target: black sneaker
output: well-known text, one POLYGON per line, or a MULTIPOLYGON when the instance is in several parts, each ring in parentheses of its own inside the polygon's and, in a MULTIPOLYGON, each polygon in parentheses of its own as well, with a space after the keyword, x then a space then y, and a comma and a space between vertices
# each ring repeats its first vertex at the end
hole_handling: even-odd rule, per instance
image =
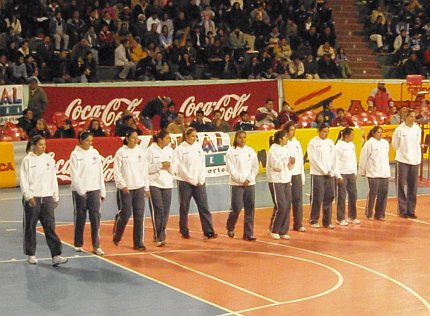
POLYGON ((143 245, 141 246, 135 246, 134 249, 138 251, 145 251, 146 249, 147 248, 143 245))
POLYGON ((408 214, 399 214, 399 217, 404 218, 409 218, 408 214))
POLYGON ((218 236, 218 234, 214 233, 210 233, 206 235, 204 235, 204 239, 207 240, 212 239, 216 239, 218 236))
POLYGON ((244 235, 243 240, 248 241, 255 241, 258 239, 256 237, 252 236, 245 236, 244 235))
POLYGON ((227 233, 228 237, 233 238, 234 238, 234 234, 235 236, 234 231, 227 231, 227 233))
POLYGON ((407 217, 413 219, 417 219, 417 216, 414 214, 407 214, 407 217))
POLYGON ((190 239, 190 234, 188 233, 182 233, 181 236, 182 234, 182 238, 186 239, 190 239))

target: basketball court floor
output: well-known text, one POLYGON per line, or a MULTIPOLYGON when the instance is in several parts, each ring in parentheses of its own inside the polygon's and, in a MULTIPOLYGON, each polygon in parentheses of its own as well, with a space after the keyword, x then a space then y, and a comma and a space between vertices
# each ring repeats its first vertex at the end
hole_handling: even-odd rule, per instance
MULTIPOLYGON (((304 219, 305 232, 290 231, 290 241, 276 241, 271 239, 267 229, 270 220, 272 204, 264 176, 259 176, 257 184, 255 230, 256 242, 242 241, 243 216, 239 219, 234 240, 227 237, 225 228, 230 198, 227 177, 207 180, 207 190, 215 227, 219 235, 218 239, 204 241, 195 205, 190 215, 191 240, 182 239, 178 231, 178 205, 176 188, 174 192, 166 246, 158 249, 152 242, 152 225, 149 216, 145 221, 145 244, 148 250, 141 252, 132 249, 132 219, 119 246, 112 244, 113 217, 116 211, 115 190, 113 184, 108 184, 108 196, 102 208, 101 245, 106 254, 103 258, 91 254, 89 226, 85 233, 85 253, 75 253, 73 247, 73 209, 69 186, 60 187, 60 204, 56 211, 57 231, 64 243, 63 255, 69 257, 69 263, 53 269, 43 230, 39 228, 37 254, 39 265, 28 265, 22 250, 22 213, 20 189, 0 189, 0 315, 250 315, 430 315, 430 188, 419 188, 417 220, 397 218, 394 182, 390 181, 390 195, 385 222, 365 220, 364 212, 367 184, 365 178, 359 178, 359 192, 358 211, 362 224, 344 227, 312 229, 308 224, 309 206, 305 204, 304 219)), ((309 178, 304 189, 304 202, 309 203, 309 178)), ((336 217, 333 206, 333 223, 336 217)))

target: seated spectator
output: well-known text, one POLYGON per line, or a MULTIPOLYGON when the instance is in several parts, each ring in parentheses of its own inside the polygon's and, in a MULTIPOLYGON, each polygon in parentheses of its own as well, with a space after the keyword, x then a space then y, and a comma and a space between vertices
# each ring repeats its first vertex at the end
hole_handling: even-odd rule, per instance
POLYGON ((10 67, 5 54, 1 54, 0 57, 0 85, 10 84, 11 80, 13 74, 13 71, 11 67, 10 67))
POLYGON ((99 45, 100 45, 99 50, 99 63, 102 65, 113 65, 114 63, 114 53, 115 49, 113 35, 111 31, 109 29, 108 25, 104 24, 103 24, 102 28, 98 35, 99 45))
POLYGON ((336 63, 339 68, 341 75, 342 78, 349 78, 353 75, 352 74, 349 64, 349 60, 346 55, 345 52, 345 50, 341 47, 339 47, 338 52, 338 53, 336 56, 336 63))
POLYGON ((87 32, 85 33, 84 38, 85 38, 92 53, 96 64, 100 64, 99 63, 98 51, 100 47, 98 36, 95 30, 95 26, 90 26, 87 32))
POLYGON ((122 41, 121 39, 121 43, 115 50, 115 66, 121 68, 121 71, 118 76, 120 80, 126 80, 130 72, 133 79, 135 74, 136 68, 136 64, 132 61, 130 59, 127 50, 129 47, 129 40, 127 39, 123 39, 122 41))
POLYGON ((88 131, 91 132, 94 137, 104 137, 107 135, 101 127, 100 122, 98 119, 92 119, 88 127, 88 131))
POLYGON ((317 56, 318 56, 317 60, 322 59, 323 56, 325 55, 329 55, 330 59, 334 61, 336 57, 336 53, 334 48, 330 46, 330 43, 326 41, 324 44, 320 45, 317 51, 317 56))
POLYGON ((22 129, 28 136, 32 130, 34 129, 36 125, 36 121, 33 117, 33 112, 29 109, 28 108, 23 110, 23 116, 18 119, 17 127, 22 129))
POLYGON ((278 113, 273 109, 274 105, 273 100, 274 99, 268 98, 264 106, 257 109, 255 116, 256 122, 255 124, 258 128, 262 125, 266 125, 270 126, 275 127, 278 115, 278 113))
POLYGON ((211 124, 210 124, 212 132, 213 131, 226 132, 224 133, 230 132, 230 127, 228 123, 221 118, 222 114, 220 110, 215 110, 214 113, 214 117, 211 124))
POLYGON ((68 56, 68 52, 67 50, 63 50, 57 55, 55 55, 53 59, 52 72, 53 81, 56 83, 69 83, 72 81, 71 78, 71 73, 70 60, 68 56))
POLYGON ((266 79, 276 79, 278 78, 278 74, 275 72, 274 71, 273 67, 268 67, 260 73, 261 78, 266 79))
POLYGON ((12 81, 15 83, 19 84, 23 84, 27 83, 28 76, 26 66, 24 62, 24 56, 20 54, 17 60, 14 64, 13 62, 12 71, 12 81))
POLYGON ((225 54, 224 58, 221 64, 222 71, 220 77, 223 79, 236 79, 237 77, 237 71, 234 63, 229 54, 225 54))
POLYGON ((97 65, 95 57, 93 54, 93 53, 92 49, 91 51, 88 51, 84 59, 84 69, 85 67, 90 69, 90 74, 88 78, 88 81, 91 82, 96 82, 98 81, 97 74, 97 65))
POLYGON ((167 108, 167 111, 165 112, 161 115, 160 124, 160 128, 162 129, 166 129, 171 122, 175 121, 177 114, 175 110, 175 105, 174 103, 170 103, 167 108))
POLYGON ((395 39, 393 45, 394 53, 398 52, 396 51, 405 44, 410 44, 411 39, 410 38, 409 34, 407 33, 406 29, 402 29, 401 28, 400 33, 395 39))
POLYGON ((132 112, 131 111, 126 109, 121 113, 121 117, 115 122, 115 136, 119 136, 119 134, 124 134, 126 130, 126 128, 124 128, 125 124, 125 122, 124 118, 127 116, 132 116, 132 112))
POLYGON ((29 134, 28 133, 29 138, 31 138, 37 135, 39 135, 47 139, 51 138, 51 134, 44 119, 38 119, 36 123, 35 128, 31 130, 29 134))
POLYGON ((157 52, 156 55, 154 62, 155 70, 155 79, 158 80, 162 81, 166 80, 170 80, 174 79, 174 77, 170 71, 170 68, 168 64, 164 59, 163 55, 161 52, 157 52))
POLYGON ((31 54, 31 52, 29 48, 29 42, 28 40, 24 40, 20 45, 20 48, 18 49, 18 53, 22 54, 25 57, 31 54))
POLYGON ((211 132, 212 130, 210 123, 206 122, 204 116, 204 112, 201 110, 197 110, 195 119, 190 123, 190 127, 191 127, 195 128, 197 132, 211 132))
POLYGON ((323 109, 320 113, 323 115, 324 119, 324 123, 326 123, 330 126, 332 123, 332 122, 336 117, 336 110, 333 105, 333 102, 331 101, 326 101, 323 105, 323 109))
POLYGON ((410 55, 412 54, 412 50, 409 44, 410 43, 404 43, 393 55, 393 57, 394 65, 400 68, 401 68, 404 63, 408 60, 410 55))
POLYGON ((172 34, 169 30, 167 25, 163 25, 162 28, 161 32, 159 35, 160 37, 161 49, 167 53, 171 52, 170 51, 173 47, 173 39, 172 34))
POLYGON ((292 50, 287 38, 282 38, 279 43, 279 45, 275 45, 273 49, 273 52, 276 57, 283 58, 290 60, 290 58, 292 54, 292 50))
POLYGON ((83 19, 81 19, 79 10, 75 10, 72 14, 72 18, 71 16, 67 21, 67 33, 69 36, 69 43, 70 47, 72 47, 78 42, 81 37, 82 39, 87 29, 87 26, 83 19))
POLYGON ((76 137, 75 132, 73 128, 72 123, 70 119, 66 119, 63 123, 63 126, 58 128, 55 132, 53 138, 74 138, 76 137))
POLYGON ((232 49, 235 62, 236 61, 243 61, 244 59, 244 51, 245 53, 247 43, 245 37, 244 33, 241 31, 239 26, 237 25, 231 33, 230 32, 229 39, 229 47, 232 49))
POLYGON ((314 59, 312 54, 308 54, 305 59, 303 65, 304 63, 305 73, 306 79, 320 79, 318 73, 318 64, 314 59))
POLYGON ((405 78, 409 75, 416 75, 423 74, 423 70, 422 65, 418 58, 416 53, 412 53, 409 57, 407 61, 404 63, 402 68, 403 72, 403 78, 405 78))
POLYGON ((257 57, 255 56, 254 55, 246 66, 244 70, 246 78, 251 79, 260 79, 261 77, 260 73, 261 71, 260 63, 257 57))
POLYGON ((184 114, 183 112, 179 112, 175 120, 169 123, 166 129, 170 134, 182 134, 186 128, 186 126, 184 122, 184 114))
POLYGON ((128 28, 128 24, 126 23, 121 23, 120 27, 116 33, 114 35, 114 41, 116 46, 118 46, 120 45, 122 40, 126 39, 130 42, 133 38, 131 33, 128 28))
POLYGON ((295 79, 304 79, 305 77, 305 71, 304 66, 302 62, 297 55, 293 55, 292 60, 289 64, 288 69, 288 71, 290 78, 295 79))
POLYGON ((377 48, 378 51, 382 51, 384 46, 384 40, 386 33, 386 29, 384 25, 382 23, 382 16, 379 16, 373 24, 371 28, 370 35, 369 39, 374 42, 376 42, 377 48))
POLYGON ((322 112, 321 112, 319 113, 318 113, 316 117, 314 122, 312 122, 310 127, 313 128, 317 128, 320 124, 325 123, 325 121, 324 116, 322 112))
POLYGON ((70 53, 70 58, 71 62, 76 62, 79 58, 84 59, 87 53, 91 51, 90 48, 90 47, 86 39, 87 38, 82 37, 72 48, 71 55, 70 53))
POLYGON ((336 111, 336 113, 337 117, 331 121, 331 126, 336 127, 334 126, 350 127, 354 127, 354 123, 352 121, 349 117, 345 116, 345 112, 344 109, 340 108, 339 107, 336 111))
POLYGON ((59 52, 61 48, 67 50, 69 46, 69 35, 67 35, 67 28, 66 21, 62 18, 62 14, 61 11, 57 11, 54 18, 50 21, 49 25, 50 35, 54 37, 55 43, 55 49, 59 52), (60 44, 63 43, 63 45, 60 44))
POLYGON ((247 111, 242 111, 240 114, 240 121, 234 126, 235 131, 243 130, 244 131, 250 131, 255 130, 257 129, 253 122, 251 120, 247 111))
POLYGON ((127 131, 131 129, 135 130, 136 131, 138 135, 142 135, 142 131, 137 127, 136 122, 133 116, 131 115, 125 115, 123 118, 123 125, 121 125, 121 129, 120 127, 117 134, 116 132, 116 136, 125 137, 127 131))
POLYGON ((391 106, 389 114, 390 120, 390 124, 393 125, 399 125, 401 123, 400 114, 400 110, 399 112, 395 106, 392 107, 391 106))
POLYGON ((334 61, 331 59, 330 54, 325 54, 318 62, 318 74, 321 79, 332 79, 339 78, 339 72, 337 67, 334 61))
POLYGON ((176 78, 180 80, 192 80, 194 79, 195 69, 195 62, 190 59, 190 55, 186 52, 184 52, 179 61, 179 65, 178 70, 175 74, 176 78))
POLYGON ((277 125, 278 127, 281 126, 287 122, 292 121, 297 123, 298 121, 298 115, 292 111, 292 109, 288 103, 287 101, 283 101, 282 105, 282 109, 280 113, 279 113, 277 125))

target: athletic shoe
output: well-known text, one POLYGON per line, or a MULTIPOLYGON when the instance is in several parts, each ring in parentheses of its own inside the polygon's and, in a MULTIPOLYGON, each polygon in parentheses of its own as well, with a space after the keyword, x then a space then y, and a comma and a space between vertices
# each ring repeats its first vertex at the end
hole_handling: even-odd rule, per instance
POLYGON ((244 235, 243 240, 248 241, 255 241, 258 239, 256 237, 252 236, 245 236, 244 235))
POLYGON ((37 258, 34 256, 28 256, 27 260, 29 264, 37 264, 38 262, 37 258))
POLYGON ((356 224, 360 224, 362 222, 358 219, 348 219, 348 223, 356 225, 356 224))
POLYGON ((399 214, 399 217, 404 218, 408 218, 410 217, 406 214, 399 214))
POLYGON ((319 223, 316 223, 309 225, 314 228, 320 228, 321 227, 319 223))
POLYGON ((348 226, 348 222, 346 220, 342 220, 340 221, 336 221, 337 224, 341 226, 348 226))
POLYGON ((81 247, 74 247, 74 250, 77 252, 82 252, 83 250, 83 248, 81 247))
POLYGON ((53 267, 57 267, 58 265, 67 263, 68 262, 68 258, 60 256, 61 255, 57 255, 52 258, 52 263, 53 267))
POLYGON ((375 217, 376 220, 381 221, 385 221, 385 217, 375 217))
POLYGON ((374 219, 373 216, 366 216, 366 218, 370 221, 372 221, 374 219))
POLYGON ((228 237, 233 238, 234 238, 234 234, 235 236, 234 231, 227 231, 227 233, 228 237))
POLYGON ((184 233, 180 235, 182 235, 182 238, 186 239, 190 239, 190 234, 188 233, 184 233))
POLYGON ((414 214, 408 214, 408 218, 415 219, 417 219, 417 216, 414 214))
POLYGON ((284 235, 280 235, 281 240, 282 239, 289 240, 290 238, 290 236, 286 234, 282 234, 284 235))
POLYGON ((306 230, 306 228, 302 226, 298 229, 296 230, 299 232, 305 232, 306 230))
POLYGON ((145 251, 146 249, 147 248, 143 245, 141 246, 135 246, 134 249, 138 251, 145 251))
POLYGON ((162 247, 166 245, 166 242, 164 241, 158 241, 156 244, 157 247, 162 247))
POLYGON ((334 229, 336 227, 334 225, 330 224, 323 227, 330 229, 334 229))
POLYGON ((209 233, 208 235, 204 235, 204 239, 207 240, 211 239, 215 239, 219 236, 218 235, 217 233, 209 233))
POLYGON ((104 256, 105 253, 100 247, 95 249, 94 248, 93 253, 99 256, 104 256))
POLYGON ((277 233, 272 233, 269 229, 270 236, 271 234, 272 239, 277 240, 281 239, 280 238, 280 235, 277 233))

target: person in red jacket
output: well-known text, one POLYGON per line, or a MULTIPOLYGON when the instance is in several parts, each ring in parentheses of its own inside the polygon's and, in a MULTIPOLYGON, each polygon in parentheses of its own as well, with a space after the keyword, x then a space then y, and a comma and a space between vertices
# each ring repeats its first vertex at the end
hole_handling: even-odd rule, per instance
POLYGON ((369 109, 369 111, 376 111, 385 113, 387 116, 389 113, 389 109, 394 106, 394 104, 390 95, 385 86, 385 82, 383 81, 379 81, 378 84, 377 88, 373 89, 367 101, 369 109))
POLYGON ((345 112, 344 109, 340 108, 339 107, 336 111, 336 118, 332 121, 331 126, 334 127, 338 126, 347 127, 354 127, 354 123, 352 121, 349 117, 345 116, 345 112))

